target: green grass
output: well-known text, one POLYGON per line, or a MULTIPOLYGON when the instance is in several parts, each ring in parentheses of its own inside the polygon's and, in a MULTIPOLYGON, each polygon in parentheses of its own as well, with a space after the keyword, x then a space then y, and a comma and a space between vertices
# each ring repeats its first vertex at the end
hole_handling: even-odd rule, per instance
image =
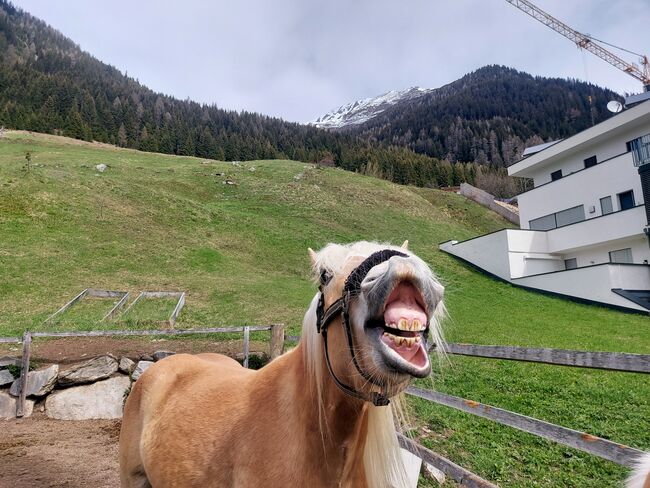
MULTIPOLYGON (((171 305, 154 299, 115 322, 99 324, 93 319, 100 314, 90 302, 60 318, 63 323, 43 324, 44 319, 85 287, 131 290, 133 300, 140 290, 186 291, 187 301, 176 327, 220 326, 285 322, 291 334, 298 334, 303 314, 316 289, 309 279, 308 246, 316 249, 327 243, 369 239, 399 243, 408 238, 412 249, 430 264, 445 285, 450 318, 444 323, 448 341, 650 353, 650 324, 647 318, 534 294, 488 278, 437 250, 437 243, 453 238, 460 240, 505 227, 504 220, 455 194, 402 186, 333 169, 320 169, 292 161, 254 161, 237 165, 110 148, 46 136, 12 132, 0 141, 0 335, 20 335, 23 330, 59 330, 156 326, 147 321, 167 318, 171 305), (22 169, 26 151, 32 151, 34 167, 27 175, 22 169), (93 169, 98 162, 110 165, 102 175, 93 169), (222 184, 228 177, 237 185, 222 184)), ((434 384, 437 389, 650 450, 650 383, 647 376, 452 356, 435 369, 434 384)), ((619 486, 627 471, 606 461, 446 408, 411 398, 414 422, 424 443, 466 467, 504 487, 619 486)))

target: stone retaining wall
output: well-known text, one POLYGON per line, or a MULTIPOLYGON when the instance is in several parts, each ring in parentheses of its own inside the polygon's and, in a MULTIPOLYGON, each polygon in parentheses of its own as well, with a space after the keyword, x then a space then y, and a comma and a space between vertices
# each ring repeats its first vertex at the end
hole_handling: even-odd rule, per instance
MULTIPOLYGON (((175 353, 167 351, 158 351, 151 356, 143 356, 136 362, 126 357, 117 358, 109 354, 93 358, 84 362, 74 364, 63 371, 57 363, 28 373, 26 382, 27 396, 24 413, 25 418, 31 416, 36 409, 50 418, 65 420, 112 419, 122 417, 123 405, 133 382, 155 361, 175 353)), ((0 419, 11 419, 16 417, 16 404, 20 389, 20 380, 14 377, 15 367, 20 361, 15 358, 4 358, 0 365, 0 419)))
POLYGON ((497 213, 507 220, 514 224, 519 225, 520 222, 518 214, 501 205, 497 204, 494 196, 485 191, 475 187, 467 183, 462 183, 460 187, 460 194, 497 213))

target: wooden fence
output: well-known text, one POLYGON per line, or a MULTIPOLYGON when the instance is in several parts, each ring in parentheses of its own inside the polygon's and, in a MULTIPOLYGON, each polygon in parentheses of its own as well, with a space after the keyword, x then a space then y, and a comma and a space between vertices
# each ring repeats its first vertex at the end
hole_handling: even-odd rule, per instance
MULTIPOLYGON (((407 394, 478 416, 527 432, 608 460, 630 468, 644 452, 637 449, 612 441, 489 405, 443 393, 410 387, 406 390, 407 394)), ((496 346, 465 344, 448 344, 444 350, 450 354, 495 359, 534 362, 547 364, 637 373, 650 373, 650 355, 621 353, 599 352, 507 346, 496 346)), ((433 465, 464 486, 482 488, 496 486, 448 460, 409 440, 400 437, 401 446, 433 465)))
POLYGON ((10 337, 0 337, 0 343, 22 343, 21 370, 19 380, 19 391, 16 409, 16 417, 23 417, 24 411, 27 390, 26 385, 27 374, 29 370, 32 342, 34 338, 42 338, 46 337, 53 338, 92 337, 127 336, 168 336, 225 333, 243 333, 243 359, 244 367, 248 367, 250 334, 251 331, 270 331, 270 355, 271 359, 281 355, 284 349, 284 324, 273 324, 266 326, 246 326, 193 329, 143 330, 110 330, 75 332, 33 332, 25 331, 22 338, 10 337))
MULTIPOLYGON (((553 441, 628 467, 632 466, 643 451, 612 441, 489 405, 442 393, 409 386, 405 393, 436 403, 497 422, 553 441)), ((494 359, 533 362, 555 365, 649 374, 650 370, 650 355, 622 353, 596 352, 556 349, 464 344, 447 344, 445 350, 448 354, 494 359)), ((23 386, 29 366, 32 339, 42 337, 81 337, 179 335, 220 333, 244 333, 244 364, 248 363, 249 337, 250 331, 271 331, 270 348, 272 359, 283 353, 285 337, 283 324, 274 324, 269 326, 253 326, 171 330, 108 330, 84 332, 25 332, 22 339, 13 337, 0 338, 0 343, 23 343, 23 350, 20 381, 20 394, 17 406, 17 416, 22 416, 24 407, 26 390, 23 386)), ((495 488, 495 485, 462 467, 399 434, 399 441, 401 446, 437 468, 464 486, 472 488, 495 488)), ((299 336, 287 336, 286 340, 295 342, 299 340, 299 336)))

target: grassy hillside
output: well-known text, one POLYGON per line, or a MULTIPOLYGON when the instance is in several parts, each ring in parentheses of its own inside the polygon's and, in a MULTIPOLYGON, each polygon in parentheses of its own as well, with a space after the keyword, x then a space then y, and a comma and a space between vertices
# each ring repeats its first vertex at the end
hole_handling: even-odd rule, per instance
MULTIPOLYGON (((297 334, 303 313, 315 290, 308 277, 307 247, 319 248, 327 243, 369 239, 398 243, 408 238, 412 249, 431 264, 447 288, 447 302, 450 313, 445 332, 449 341, 650 353, 650 324, 646 318, 533 294, 487 278, 437 250, 437 243, 451 238, 462 239, 504 227, 505 221, 457 195, 396 185, 334 169, 321 169, 290 161, 257 161, 237 164, 132 151, 49 136, 10 131, 0 143, 0 336, 18 335, 25 329, 94 329, 106 306, 91 301, 51 326, 41 322, 82 288, 185 290, 189 295, 177 327, 285 322, 297 334), (31 171, 24 170, 26 151, 33 153, 31 171), (110 166, 103 174, 93 168, 99 162, 110 166)), ((650 450, 650 387, 647 376, 454 357, 439 366, 434 383, 439 390, 506 408, 650 450)), ((412 401, 415 425, 424 443, 503 486, 617 486, 627 471, 607 462, 470 416, 418 401, 412 401)), ((171 304, 151 305, 139 312, 139 317, 164 318, 171 304)), ((101 327, 152 326, 132 319, 101 327)))

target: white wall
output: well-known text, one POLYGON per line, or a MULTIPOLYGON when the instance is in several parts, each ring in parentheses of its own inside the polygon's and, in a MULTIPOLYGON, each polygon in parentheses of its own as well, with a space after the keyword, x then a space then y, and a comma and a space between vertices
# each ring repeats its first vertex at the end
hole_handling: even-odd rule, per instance
POLYGON ((637 207, 622 212, 606 215, 596 219, 589 219, 585 221, 551 230, 546 232, 548 246, 545 252, 554 253, 565 253, 582 248, 606 243, 610 241, 633 238, 639 239, 644 236, 643 230, 645 225, 645 207, 637 207))
POLYGON ((478 267, 503 279, 510 280, 510 266, 508 256, 508 245, 507 230, 504 230, 459 243, 453 244, 456 241, 449 241, 440 245, 439 248, 444 251, 468 261, 478 267))
POLYGON ((565 153, 556 161, 545 164, 541 163, 535 167, 532 167, 529 171, 536 187, 546 183, 551 182, 551 173, 557 170, 562 169, 563 178, 572 173, 584 169, 584 160, 592 156, 596 156, 599 163, 619 155, 627 151, 626 142, 646 134, 650 133, 650 125, 641 125, 618 132, 614 137, 592 144, 587 143, 577 147, 573 150, 565 153))
POLYGON ((611 291, 612 288, 636 289, 650 289, 650 268, 641 266, 631 266, 608 264, 600 266, 571 270, 563 272, 513 279, 514 284, 590 300, 612 305, 620 306, 637 310, 648 311, 642 307, 622 297, 611 291))
POLYGON ((609 262, 609 252, 626 248, 632 248, 633 263, 642 264, 644 260, 650 261, 650 247, 648 243, 648 239, 644 236, 638 236, 636 237, 614 241, 601 245, 566 253, 562 257, 565 259, 576 258, 578 267, 582 267, 609 262))
MULTIPOLYGON (((620 210, 617 194, 633 189, 636 206, 644 203, 640 179, 637 168, 634 167, 631 153, 627 153, 609 161, 595 166, 578 173, 524 193, 518 196, 521 228, 528 229, 530 220, 580 205, 584 205, 586 219, 602 216, 600 198, 610 196, 614 211, 620 210), (589 212, 590 205, 596 209, 594 213, 589 212)), ((645 214, 640 224, 641 230, 646 223, 645 214)))

